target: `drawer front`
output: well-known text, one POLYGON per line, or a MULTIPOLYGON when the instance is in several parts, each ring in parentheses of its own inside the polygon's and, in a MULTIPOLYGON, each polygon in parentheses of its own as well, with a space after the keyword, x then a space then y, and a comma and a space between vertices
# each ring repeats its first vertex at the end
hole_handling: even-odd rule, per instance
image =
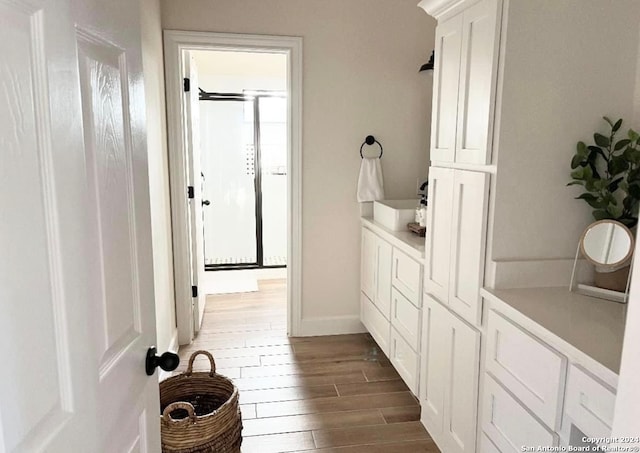
POLYGON ((398 333, 407 341, 414 351, 419 352, 420 340, 420 336, 421 314, 419 309, 414 305, 396 289, 392 287, 392 289, 391 323, 398 333))
POLYGON ((563 386, 566 370, 566 358, 526 332, 493 310, 489 312, 488 327, 486 370, 490 372, 528 408, 553 430, 559 429, 563 386))
POLYGON ((361 320, 384 354, 389 358, 390 332, 390 323, 379 311, 371 301, 361 292, 361 320))
MULTIPOLYGON (((499 384, 489 375, 485 375, 483 398, 482 429, 500 453, 521 452, 523 447, 558 446, 558 437, 535 418, 523 407, 499 384)), ((493 450, 482 445, 483 451, 493 451, 493 450)))
POLYGON ((586 435, 590 437, 610 437, 613 420, 616 396, 613 390, 593 377, 577 366, 571 365, 569 372, 566 394, 565 411, 568 416, 579 429, 586 435))
POLYGON ((400 336, 396 330, 391 328, 390 353, 389 357, 397 372, 398 372, 414 395, 418 395, 419 369, 419 356, 404 339, 400 336))
POLYGON ((407 255, 395 248, 394 247, 393 254, 392 285, 397 289, 409 300, 419 308, 421 305, 422 279, 421 272, 422 268, 420 263, 414 260, 407 255))
POLYGON ((501 453, 500 451, 494 443, 488 438, 486 434, 483 433, 481 436, 480 445, 480 453, 501 453))

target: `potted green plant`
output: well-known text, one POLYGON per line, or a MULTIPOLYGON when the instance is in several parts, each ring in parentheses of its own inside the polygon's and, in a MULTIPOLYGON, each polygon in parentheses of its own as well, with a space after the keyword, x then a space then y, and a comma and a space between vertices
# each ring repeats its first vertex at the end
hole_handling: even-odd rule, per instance
MULTIPOLYGON (((593 133, 594 144, 588 145, 581 141, 577 143, 576 152, 571 161, 571 181, 567 185, 580 185, 586 190, 576 198, 583 200, 593 209, 592 213, 596 222, 608 219, 617 221, 632 229, 638 224, 638 212, 640 204, 640 134, 629 128, 625 138, 617 139, 624 120, 611 121, 608 117, 603 117, 611 129, 608 135, 593 133)), ((613 268, 605 266, 595 266, 594 286, 621 291, 625 290, 631 266, 627 265, 621 268, 613 268)))
POLYGON ((638 211, 640 200, 640 134, 630 128, 626 137, 621 139, 616 138, 623 124, 622 118, 613 123, 608 117, 604 117, 610 128, 609 136, 594 132, 594 144, 588 145, 581 141, 577 143, 576 153, 571 160, 571 174, 572 181, 567 185, 582 185, 586 191, 575 198, 583 200, 593 208, 593 216, 595 220, 611 219, 616 220, 631 228, 635 227, 638 222, 638 211))

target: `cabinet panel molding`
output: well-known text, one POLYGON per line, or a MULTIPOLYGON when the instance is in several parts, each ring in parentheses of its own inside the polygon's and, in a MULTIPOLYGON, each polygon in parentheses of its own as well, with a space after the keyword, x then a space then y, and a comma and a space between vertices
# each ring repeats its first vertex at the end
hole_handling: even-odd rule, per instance
POLYGON ((460 62, 462 43, 462 15, 460 14, 438 25, 436 29, 435 48, 434 86, 432 106, 432 128, 430 157, 432 161, 453 162, 455 158, 457 113, 458 105, 458 95, 460 71, 460 62))
POLYGON ((497 60, 500 30, 501 1, 497 0, 484 0, 464 11, 462 25, 462 47, 458 101, 457 130, 455 161, 459 163, 485 165, 491 162, 491 149, 496 87, 497 83, 497 60))
POLYGON ((449 303, 452 309, 470 323, 476 325, 480 325, 482 301, 480 294, 484 276, 486 227, 487 223, 489 177, 486 173, 456 170, 454 174, 453 191, 453 236, 451 240, 451 254, 449 292, 449 303))
POLYGON ((448 299, 449 292, 451 236, 453 216, 452 207, 454 169, 431 167, 429 173, 428 197, 429 201, 427 212, 427 231, 425 253, 424 287, 427 293, 446 303, 448 299))
POLYGON ((389 320, 391 311, 392 263, 393 247, 388 243, 375 235, 376 243, 376 281, 375 296, 374 300, 375 304, 383 315, 389 320))

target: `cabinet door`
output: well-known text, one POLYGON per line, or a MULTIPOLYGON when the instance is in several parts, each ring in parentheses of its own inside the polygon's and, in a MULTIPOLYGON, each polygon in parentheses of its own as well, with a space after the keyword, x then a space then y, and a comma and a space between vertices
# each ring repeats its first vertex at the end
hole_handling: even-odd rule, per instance
POLYGON ((462 41, 462 13, 438 25, 436 29, 434 82, 432 109, 432 121, 431 150, 430 155, 432 161, 453 162, 455 157, 456 125, 460 68, 460 60, 462 41))
POLYGON ((384 354, 389 358, 390 332, 391 328, 388 320, 386 320, 372 302, 361 293, 361 321, 367 329, 384 354))
POLYGON ((477 411, 480 350, 480 333, 452 314, 448 312, 448 332, 446 345, 448 350, 448 365, 446 369, 446 386, 444 417, 444 433, 445 451, 453 453, 468 453, 475 452, 476 443, 477 411))
POLYGON ((374 302, 383 315, 390 321, 391 307, 392 266, 393 261, 392 257, 393 249, 390 244, 376 236, 376 248, 377 252, 376 269, 376 288, 374 302))
POLYGON ((446 321, 449 314, 446 308, 426 294, 423 301, 423 316, 422 331, 420 400, 421 404, 421 421, 439 446, 442 448, 442 438, 444 422, 445 388, 448 363, 447 354, 447 338, 448 330, 446 321))
POLYGON ((375 295, 375 275, 377 263, 377 259, 376 236, 369 230, 363 227, 362 231, 361 252, 361 291, 372 301, 374 301, 375 295))
POLYGON ((493 125, 496 84, 497 60, 500 26, 500 0, 483 0, 464 12, 462 20, 462 45, 457 120, 457 133, 455 159, 457 163, 488 164, 491 158, 491 133, 493 125))
POLYGON ((429 203, 427 211, 427 235, 426 239, 424 283, 425 291, 447 304, 449 293, 450 262, 452 219, 453 181, 454 170, 435 167, 430 167, 429 174, 428 199, 429 203))
POLYGON ((423 328, 421 386, 421 403, 422 409, 421 420, 442 451, 461 453, 475 452, 476 442, 477 412, 480 344, 480 333, 455 316, 445 306, 426 295, 423 306, 423 328))
POLYGON ((484 272, 485 245, 489 174, 469 171, 455 170, 453 181, 453 221, 451 245, 451 262, 449 294, 449 304, 452 309, 470 323, 475 325, 480 323, 481 313, 481 299, 479 291, 483 284, 484 272))

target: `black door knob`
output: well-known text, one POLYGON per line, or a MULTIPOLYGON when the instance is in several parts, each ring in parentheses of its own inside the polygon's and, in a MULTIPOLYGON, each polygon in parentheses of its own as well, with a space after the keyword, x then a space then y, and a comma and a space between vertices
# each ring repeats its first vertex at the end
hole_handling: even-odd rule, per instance
POLYGON ((159 366, 163 371, 172 371, 176 369, 180 362, 179 356, 177 354, 170 352, 166 352, 159 356, 157 354, 157 348, 155 346, 148 348, 145 364, 146 373, 149 377, 154 374, 155 368, 159 366))
POLYGON ((208 200, 203 200, 202 203, 202 205, 207 206, 211 205, 210 204, 210 201, 208 200))

